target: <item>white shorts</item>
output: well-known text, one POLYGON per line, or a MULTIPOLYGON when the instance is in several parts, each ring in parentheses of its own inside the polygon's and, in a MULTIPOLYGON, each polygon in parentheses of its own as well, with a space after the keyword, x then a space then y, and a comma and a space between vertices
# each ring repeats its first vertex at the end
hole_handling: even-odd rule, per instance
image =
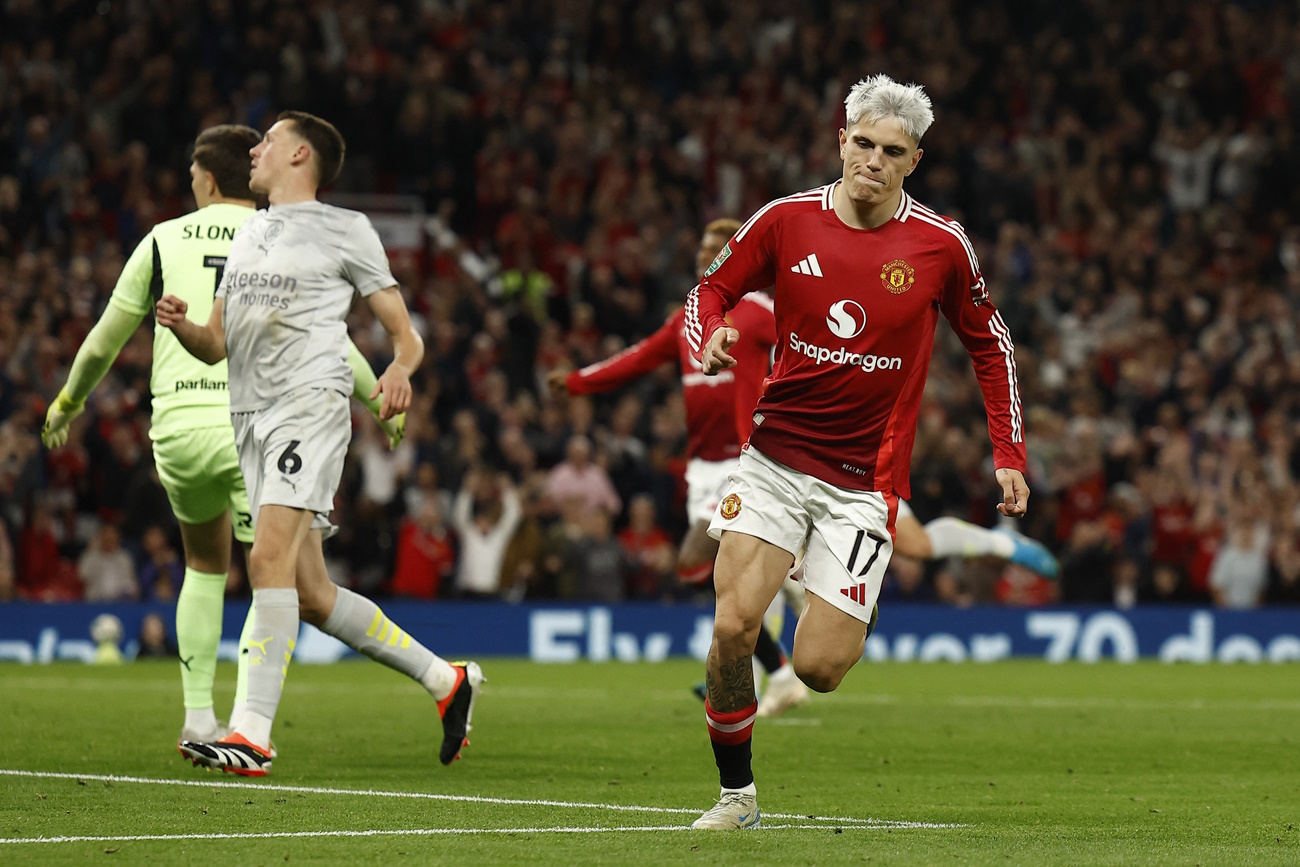
POLYGON ((249 504, 255 517, 263 505, 280 505, 315 512, 312 529, 334 530, 328 519, 341 478, 345 456, 351 439, 351 417, 348 397, 334 390, 311 388, 290 393, 269 408, 253 412, 232 414, 241 471, 247 488, 249 504))
POLYGON ((687 486, 687 516, 690 523, 710 520, 727 487, 729 474, 736 466, 736 459, 717 461, 707 461, 697 458, 693 458, 688 461, 685 474, 687 486))
POLYGON ((910 518, 915 515, 906 501, 901 498, 897 500, 897 511, 896 522, 905 518, 910 518))
POLYGON ((795 555, 804 549, 802 584, 806 590, 855 618, 869 623, 893 549, 891 502, 897 498, 874 492, 844 489, 781 465, 748 446, 729 478, 729 486, 710 523, 709 535, 718 540, 728 530, 756 536, 795 555))

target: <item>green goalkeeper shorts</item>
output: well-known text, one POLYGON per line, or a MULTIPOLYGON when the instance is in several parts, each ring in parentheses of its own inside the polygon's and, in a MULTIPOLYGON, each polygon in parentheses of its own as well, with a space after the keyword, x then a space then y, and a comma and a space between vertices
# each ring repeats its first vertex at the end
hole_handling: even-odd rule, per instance
POLYGON ((173 512, 178 521, 187 524, 205 524, 229 509, 235 537, 242 543, 252 543, 254 536, 253 520, 243 477, 240 471, 233 430, 230 426, 201 428, 170 433, 153 442, 155 461, 160 481, 169 498, 173 512))

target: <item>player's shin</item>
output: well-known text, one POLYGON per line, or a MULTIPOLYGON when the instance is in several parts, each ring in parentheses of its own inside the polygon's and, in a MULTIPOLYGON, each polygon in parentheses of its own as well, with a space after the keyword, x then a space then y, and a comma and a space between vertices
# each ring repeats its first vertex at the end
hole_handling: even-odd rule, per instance
POLYGON ((358 652, 419 682, 438 700, 445 698, 456 683, 456 672, 447 662, 434 654, 388 618, 373 601, 340 586, 333 609, 320 629, 337 638, 358 652))
POLYGON ((757 711, 754 688, 751 655, 747 654, 738 659, 727 661, 720 660, 716 642, 709 655, 706 674, 708 697, 705 702, 706 720, 717 767, 719 771, 721 787, 724 792, 745 789, 754 783, 751 762, 752 730, 757 711))
POLYGON ((271 728, 282 693, 284 681, 296 642, 299 626, 298 590, 290 588, 268 588, 253 591, 253 626, 248 645, 248 686, 247 709, 238 722, 236 732, 261 749, 269 750, 271 728))
POLYGON ((221 631, 226 575, 199 572, 187 567, 182 586, 177 598, 176 619, 176 635, 186 714, 182 738, 192 740, 215 739, 217 722, 213 709, 213 686, 221 631))

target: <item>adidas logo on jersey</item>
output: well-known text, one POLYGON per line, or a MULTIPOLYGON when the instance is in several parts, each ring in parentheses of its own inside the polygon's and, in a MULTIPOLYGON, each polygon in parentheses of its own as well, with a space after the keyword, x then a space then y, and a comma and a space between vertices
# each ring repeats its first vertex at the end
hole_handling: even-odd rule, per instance
POLYGON ((820 278, 824 276, 821 270, 815 252, 800 261, 789 269, 795 273, 800 273, 820 278))

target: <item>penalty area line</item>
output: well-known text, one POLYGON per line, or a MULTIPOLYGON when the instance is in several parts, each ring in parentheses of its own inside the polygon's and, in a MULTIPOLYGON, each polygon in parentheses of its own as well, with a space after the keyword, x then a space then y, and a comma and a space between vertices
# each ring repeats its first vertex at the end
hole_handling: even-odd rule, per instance
MULTIPOLYGON (((183 780, 114 775, 47 772, 0 768, 0 776, 40 779, 60 779, 112 783, 172 786, 195 788, 252 790, 319 795, 430 800, 460 803, 601 810, 616 812, 682 815, 698 815, 701 811, 695 808, 679 808, 541 799, 523 799, 482 796, 289 785, 269 783, 220 780, 183 780)), ((915 822, 869 818, 823 816, 804 814, 764 813, 765 818, 887 829, 936 829, 965 827, 959 824, 915 822)), ((433 830, 429 833, 461 833, 457 831, 433 830)), ((1 842, 27 842, 23 838, 1 842)), ((489 829, 483 833, 497 833, 489 829)))

